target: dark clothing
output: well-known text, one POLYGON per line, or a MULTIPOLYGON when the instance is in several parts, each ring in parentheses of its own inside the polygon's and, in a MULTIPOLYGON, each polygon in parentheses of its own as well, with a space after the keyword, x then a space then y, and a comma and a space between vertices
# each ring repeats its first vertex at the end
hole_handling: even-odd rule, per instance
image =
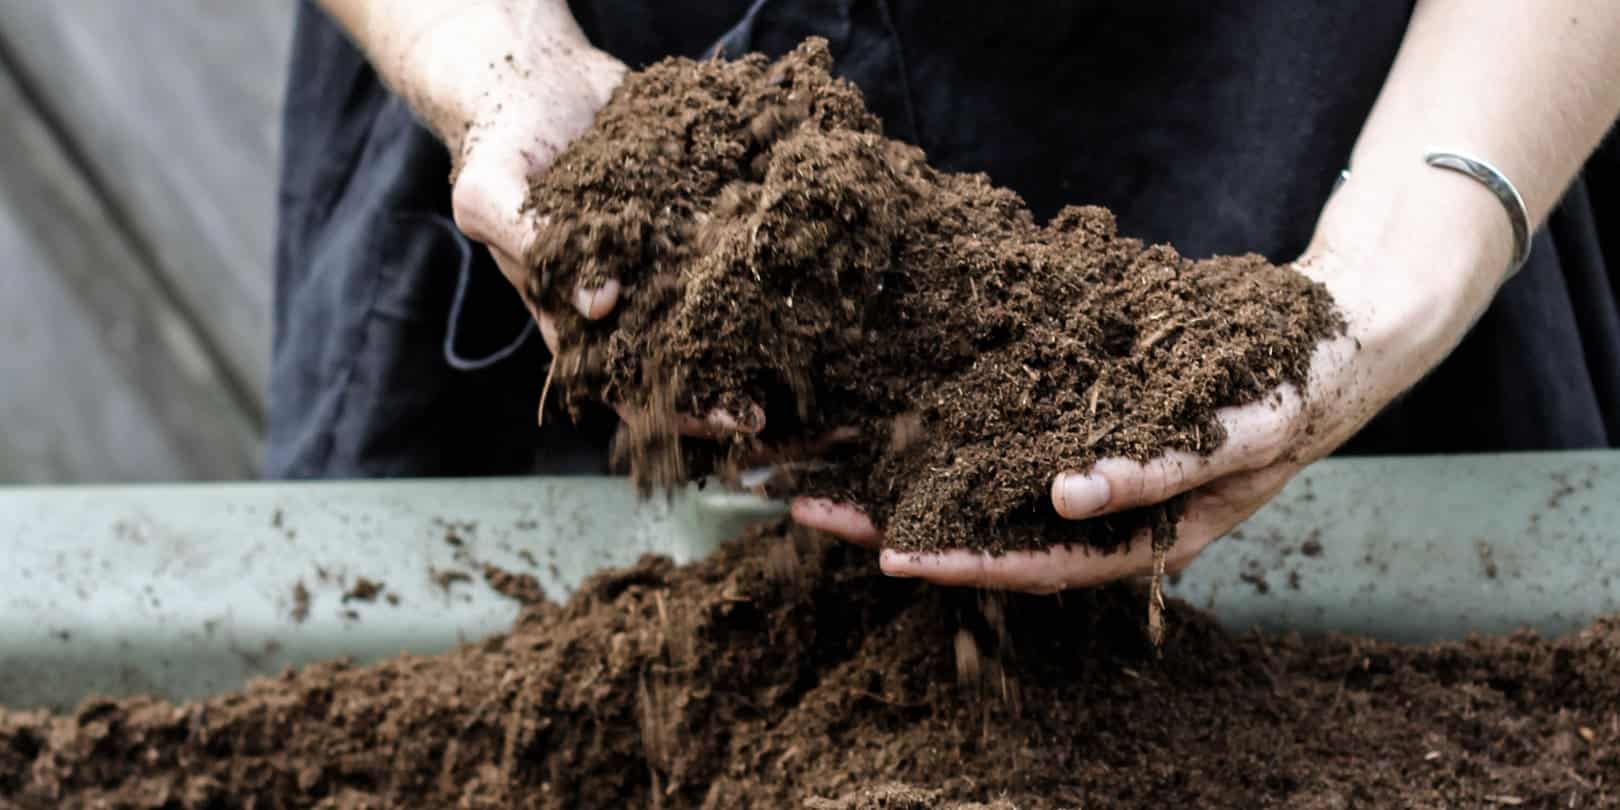
MULTIPOLYGON (((704 55, 719 41, 726 52, 783 53, 811 34, 828 38, 840 73, 861 86, 889 134, 921 145, 938 167, 981 172, 1021 193, 1043 218, 1068 203, 1102 203, 1117 212, 1122 232, 1173 244, 1189 256, 1255 251, 1282 262, 1300 253, 1395 56, 1411 5, 1267 0, 1238 4, 1157 0, 1128 4, 1058 0, 1002 4, 932 0, 767 0, 674 4, 640 0, 579 0, 575 12, 594 42, 636 68, 669 54, 704 55)), ((450 226, 445 151, 381 85, 355 49, 324 16, 302 3, 288 95, 279 231, 269 471, 272 476, 430 475, 594 468, 601 436, 556 425, 549 435, 534 427, 534 408, 547 359, 539 339, 525 339, 525 312, 490 261, 450 226), (510 348, 502 360, 471 370, 446 351, 449 333, 462 361, 510 348), (456 329, 449 324, 458 281, 468 286, 456 329)), ((1602 226, 1620 216, 1620 161, 1612 144, 1595 158, 1537 239, 1532 257, 1461 346, 1435 373, 1379 416, 1346 449, 1361 452, 1439 452, 1620 446, 1620 302, 1616 290, 1620 237, 1602 226)))

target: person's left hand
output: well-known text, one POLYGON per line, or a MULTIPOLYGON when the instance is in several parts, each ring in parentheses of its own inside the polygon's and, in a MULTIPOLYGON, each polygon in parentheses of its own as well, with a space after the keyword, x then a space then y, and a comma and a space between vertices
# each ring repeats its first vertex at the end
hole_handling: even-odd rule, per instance
MULTIPOLYGON (((1352 179, 1334 196, 1311 246, 1294 267, 1329 288, 1347 322, 1347 334, 1317 346, 1307 379, 1308 400, 1293 386, 1283 387, 1275 398, 1218 413, 1228 439, 1210 455, 1174 451, 1145 463, 1105 458, 1087 472, 1059 472, 1051 484, 1050 501, 1060 517, 1077 520, 1160 502, 1185 492, 1188 497, 1164 562, 1167 573, 1184 569, 1206 546, 1258 510, 1303 466, 1332 452, 1389 402, 1443 360, 1481 313, 1500 282, 1511 251, 1500 206, 1488 192, 1467 178, 1430 170, 1411 178, 1392 195, 1373 177, 1352 179)), ((1155 553, 1145 534, 1117 553, 1072 546, 997 556, 965 549, 926 554, 884 549, 880 565, 890 576, 917 577, 943 584, 1048 593, 1152 573, 1155 553)), ((864 545, 881 545, 881 533, 859 509, 822 500, 798 498, 792 505, 792 517, 800 523, 864 545)))

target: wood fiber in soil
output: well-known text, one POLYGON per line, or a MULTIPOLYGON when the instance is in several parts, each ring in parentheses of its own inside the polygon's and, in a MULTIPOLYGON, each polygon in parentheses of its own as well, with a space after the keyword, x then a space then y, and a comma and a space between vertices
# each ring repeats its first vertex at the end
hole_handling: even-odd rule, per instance
POLYGON ((1188 607, 1172 604, 1162 656, 1154 655, 1140 632, 1140 593, 1119 589, 1000 599, 882 577, 869 551, 773 530, 733 542, 707 562, 680 568, 658 558, 592 578, 567 604, 530 605, 509 635, 436 657, 404 657, 369 667, 321 664, 200 703, 178 706, 148 700, 90 701, 68 716, 0 712, 0 807, 49 808, 438 808, 960 808, 977 801, 997 808, 1124 807, 1615 807, 1620 794, 1620 621, 1606 619, 1563 641, 1524 636, 1415 647, 1348 638, 1230 636, 1188 607))
POLYGON ((813 39, 779 61, 666 61, 629 76, 586 134, 569 146, 531 192, 527 207, 546 224, 529 255, 528 299, 556 313, 561 347, 553 372, 574 414, 596 399, 630 406, 617 446, 632 475, 649 487, 774 459, 795 473, 784 489, 851 500, 867 510, 897 549, 973 546, 1003 552, 1079 541, 1108 549, 1128 540, 1153 517, 1145 510, 1079 523, 1058 520, 1046 497, 1053 474, 1115 456, 1145 459, 1172 448, 1208 454, 1224 440, 1217 409, 1262 400, 1284 384, 1303 385, 1314 345, 1343 328, 1328 292, 1299 273, 1250 255, 1198 261, 1117 234, 1112 216, 1101 208, 1070 208, 1039 226, 1019 197, 979 176, 936 171, 919 149, 885 138, 854 87, 832 77, 826 44, 813 39), (767 419, 759 438, 725 445, 675 439, 670 412, 706 414, 718 407, 750 422, 760 409, 767 419), (577 284, 619 279, 627 290, 614 316, 591 324, 567 305, 577 284))

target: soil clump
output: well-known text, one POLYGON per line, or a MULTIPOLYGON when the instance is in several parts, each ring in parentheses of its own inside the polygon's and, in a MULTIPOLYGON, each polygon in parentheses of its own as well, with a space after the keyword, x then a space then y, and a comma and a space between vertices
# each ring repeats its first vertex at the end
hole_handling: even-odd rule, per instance
POLYGON ((368 603, 373 602, 384 593, 387 587, 384 583, 362 576, 357 578, 353 585, 342 595, 341 601, 345 603, 356 601, 368 603))
POLYGON ((87 701, 70 715, 0 711, 0 806, 30 808, 394 807, 535 808, 874 808, 1279 807, 1617 806, 1620 796, 1620 621, 1606 619, 1563 641, 1524 635, 1413 648, 1360 639, 1230 636, 1193 609, 1171 603, 1162 655, 1142 639, 1138 592, 1116 588, 1047 597, 993 597, 881 577, 872 552, 778 530, 740 539, 707 561, 681 568, 657 557, 591 578, 567 603, 530 605, 510 633, 436 657, 407 656, 372 666, 321 664, 203 702, 178 706, 146 699, 87 701))
POLYGON ((1343 329, 1328 291, 1299 273, 1252 255, 1191 261, 1167 246, 1122 237, 1104 208, 1070 208, 1039 225, 1018 196, 979 175, 935 171, 919 149, 885 137, 854 86, 832 77, 826 44, 813 39, 774 63, 757 56, 738 61, 669 60, 629 76, 586 134, 570 145, 531 190, 527 206, 545 225, 527 258, 532 270, 525 297, 556 314, 560 349, 550 372, 576 416, 589 401, 616 402, 627 414, 616 451, 637 480, 651 488, 773 461, 788 474, 779 489, 852 501, 870 514, 892 547, 914 549, 967 546, 998 552, 1080 542, 1111 549, 1145 529, 1153 516, 1147 509, 1081 522, 1060 521, 1046 499, 1052 475, 1109 457, 1149 458, 1170 449, 1209 453, 1225 440, 1217 409, 1264 400, 1282 385, 1304 385, 1313 346, 1343 329), (671 413, 706 414, 718 409, 763 432, 719 444, 679 439, 671 413), (613 278, 626 289, 614 316, 588 322, 568 305, 576 286, 613 278))
POLYGON ((496 592, 523 605, 530 605, 544 602, 546 598, 544 590, 536 577, 530 574, 513 572, 494 565, 486 564, 483 569, 484 580, 496 592))

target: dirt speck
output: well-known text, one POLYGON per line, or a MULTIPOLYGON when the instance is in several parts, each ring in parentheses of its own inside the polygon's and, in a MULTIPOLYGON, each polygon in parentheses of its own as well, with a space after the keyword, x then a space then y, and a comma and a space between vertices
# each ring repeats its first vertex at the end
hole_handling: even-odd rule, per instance
POLYGON ((544 590, 535 577, 531 574, 511 572, 493 565, 486 565, 483 570, 484 579, 489 586, 499 593, 524 605, 531 605, 544 602, 546 598, 544 590))
POLYGON ((342 602, 347 603, 353 601, 369 603, 374 601, 385 591, 386 587, 384 583, 376 581, 361 575, 342 596, 342 602))
POLYGON ((292 590, 292 602, 291 617, 295 623, 303 623, 309 615, 311 596, 310 592, 302 581, 297 581, 292 590))
POLYGON ((1490 579, 1497 579, 1499 572, 1498 566, 1494 559, 1493 548, 1486 540, 1476 540, 1475 545, 1484 575, 1490 579))
POLYGON ((1264 574, 1258 571, 1251 570, 1247 570, 1240 573, 1239 579, 1253 587, 1257 593, 1264 595, 1269 593, 1270 587, 1264 574))
POLYGON ((458 583, 470 582, 474 579, 469 573, 452 569, 430 569, 430 577, 433 583, 442 590, 449 591, 452 586, 458 583))

